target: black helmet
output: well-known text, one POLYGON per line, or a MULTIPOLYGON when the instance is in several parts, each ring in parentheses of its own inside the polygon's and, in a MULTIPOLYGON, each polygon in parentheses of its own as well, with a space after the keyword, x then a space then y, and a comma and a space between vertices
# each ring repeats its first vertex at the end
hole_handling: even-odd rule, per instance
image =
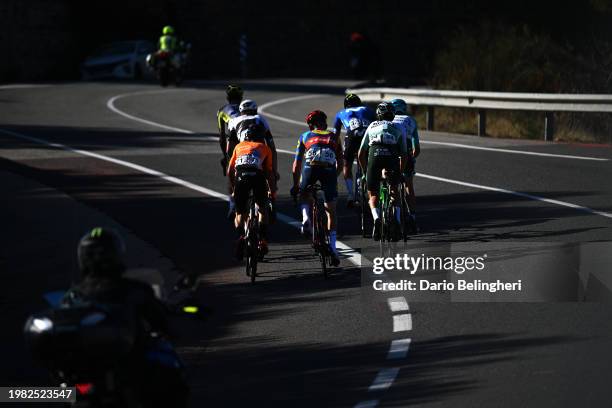
POLYGON ((355 94, 347 94, 344 100, 344 107, 346 108, 362 106, 362 102, 360 98, 355 94))
POLYGON ((233 84, 229 84, 231 85, 228 85, 226 90, 227 100, 230 101, 241 101, 243 97, 243 91, 241 87, 237 85, 233 84))
POLYGON ((394 108, 392 104, 387 102, 382 102, 377 106, 376 113, 378 119, 381 120, 386 120, 390 121, 393 120, 394 116, 394 108))
POLYGON ((125 267, 123 261, 123 257, 125 253, 125 245, 123 240, 119 234, 112 229, 96 227, 82 237, 79 243, 77 252, 79 267, 83 275, 89 275, 109 277, 119 277, 124 271, 125 267))

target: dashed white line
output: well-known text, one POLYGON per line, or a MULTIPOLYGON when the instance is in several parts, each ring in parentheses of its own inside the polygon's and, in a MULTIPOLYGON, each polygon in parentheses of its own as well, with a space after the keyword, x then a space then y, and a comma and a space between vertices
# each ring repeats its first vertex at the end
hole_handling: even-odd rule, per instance
POLYGON ((411 314, 399 314, 397 315, 393 315, 393 331, 397 332, 412 331, 412 319, 411 314))
POLYGON ((368 390, 371 392, 378 392, 387 390, 391 386, 395 380, 399 372, 399 368, 395 367, 390 368, 385 368, 380 370, 377 375, 373 382, 370 386, 368 390))
POLYGON ((369 400, 361 402, 354 406, 354 408, 374 408, 379 404, 379 400, 369 400))
POLYGON ((396 312, 407 311, 409 310, 409 306, 405 298, 403 297, 393 297, 395 298, 390 298, 387 300, 390 310, 394 313, 396 312))
POLYGON ((411 341, 409 337, 404 339, 397 339, 392 341, 388 354, 387 359, 390 360, 402 359, 406 357, 409 350, 409 348, 411 341))

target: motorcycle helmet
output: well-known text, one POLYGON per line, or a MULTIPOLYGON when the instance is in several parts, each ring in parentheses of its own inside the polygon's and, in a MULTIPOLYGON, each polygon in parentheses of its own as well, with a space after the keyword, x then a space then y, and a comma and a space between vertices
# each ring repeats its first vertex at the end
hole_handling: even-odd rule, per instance
POLYGON ((174 33, 174 29, 173 27, 168 25, 168 26, 163 27, 163 35, 173 35, 174 33))
POLYGON ((77 253, 79 268, 83 276, 114 277, 118 277, 124 272, 125 268, 123 260, 125 253, 125 244, 121 236, 115 231, 108 228, 96 227, 84 235, 81 239, 78 245, 77 253))

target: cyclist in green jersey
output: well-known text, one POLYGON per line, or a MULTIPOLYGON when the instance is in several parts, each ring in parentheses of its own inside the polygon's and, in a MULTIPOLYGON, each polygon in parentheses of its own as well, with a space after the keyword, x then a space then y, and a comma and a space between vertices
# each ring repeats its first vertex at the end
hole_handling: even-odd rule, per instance
MULTIPOLYGON (((378 206, 378 197, 381 177, 383 170, 392 172, 391 181, 392 187, 392 199, 397 195, 397 185, 400 180, 408 159, 408 151, 403 129, 398 124, 393 123, 394 115, 393 106, 386 102, 381 102, 376 109, 377 120, 369 125, 364 135, 358 154, 358 159, 366 178, 367 187, 370 199, 369 203, 374 221, 373 240, 380 240, 381 221, 378 206)), ((397 218, 395 227, 396 235, 399 228, 401 207, 396 206, 395 211, 397 218)))

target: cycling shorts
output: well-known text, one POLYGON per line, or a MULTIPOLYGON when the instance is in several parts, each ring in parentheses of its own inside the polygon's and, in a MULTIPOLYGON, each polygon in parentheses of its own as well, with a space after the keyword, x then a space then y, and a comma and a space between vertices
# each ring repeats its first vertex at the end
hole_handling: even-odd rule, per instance
POLYGON ((319 181, 325 196, 325 202, 334 202, 338 196, 337 185, 337 177, 336 168, 333 166, 313 166, 305 165, 301 174, 300 187, 299 185, 301 191, 305 190, 307 186, 319 181))
POLYGON ((400 173, 400 168, 399 157, 393 156, 376 156, 370 155, 368 162, 366 178, 367 182, 367 189, 377 194, 380 188, 380 183, 383 169, 393 171, 393 176, 390 181, 394 185, 398 184, 401 180, 400 173))
POLYGON ((356 132, 351 132, 345 136, 344 156, 345 164, 350 167, 352 164, 356 156, 362 142, 363 136, 365 132, 365 129, 361 130, 357 130, 356 132))
POLYGON ((243 169, 237 168, 236 179, 234 189, 234 199, 237 213, 242 214, 246 214, 249 209, 249 195, 252 190, 256 202, 260 208, 266 208, 268 201, 268 186, 267 181, 262 171, 254 169, 243 169))

